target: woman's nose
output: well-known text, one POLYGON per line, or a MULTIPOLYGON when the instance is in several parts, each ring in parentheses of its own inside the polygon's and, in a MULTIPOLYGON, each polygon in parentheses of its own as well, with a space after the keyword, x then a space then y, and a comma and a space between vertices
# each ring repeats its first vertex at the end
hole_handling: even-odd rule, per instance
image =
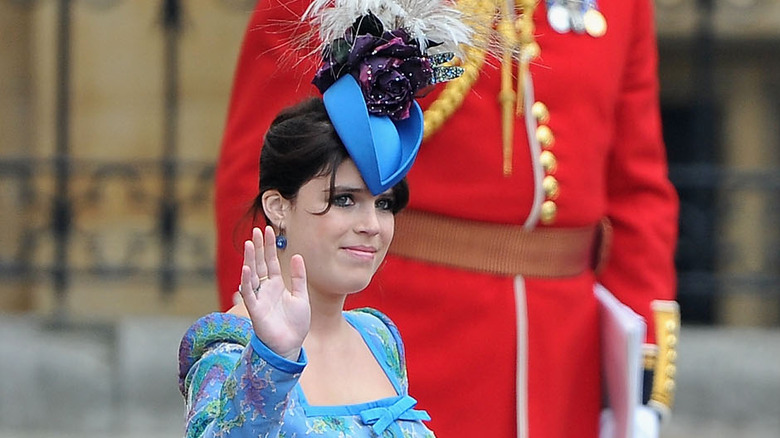
POLYGON ((377 209, 372 204, 370 207, 361 209, 360 218, 357 224, 357 231, 359 232, 371 234, 378 234, 380 231, 380 223, 377 209))

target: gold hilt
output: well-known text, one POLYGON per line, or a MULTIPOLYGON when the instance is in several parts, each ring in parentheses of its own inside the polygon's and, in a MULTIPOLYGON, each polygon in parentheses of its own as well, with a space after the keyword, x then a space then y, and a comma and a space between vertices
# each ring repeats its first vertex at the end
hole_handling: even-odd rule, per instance
POLYGON ((655 300, 651 304, 655 326, 656 346, 651 346, 644 351, 645 369, 652 370, 653 374, 652 386, 648 405, 654 408, 661 414, 662 422, 666 422, 670 416, 674 401, 674 396, 676 388, 677 358, 677 350, 680 327, 680 316, 679 305, 674 301, 667 301, 655 300))

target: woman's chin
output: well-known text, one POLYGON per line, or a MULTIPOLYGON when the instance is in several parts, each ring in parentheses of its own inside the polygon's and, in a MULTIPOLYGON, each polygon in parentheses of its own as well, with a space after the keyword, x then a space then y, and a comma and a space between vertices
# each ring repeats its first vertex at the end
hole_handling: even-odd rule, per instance
POLYGON ((318 287, 317 289, 330 294, 343 295, 351 295, 359 293, 368 287, 372 277, 364 278, 345 278, 341 277, 338 282, 332 282, 326 287, 318 287))
POLYGON ((365 269, 366 270, 356 270, 348 273, 352 275, 343 275, 338 279, 339 289, 348 295, 354 294, 360 292, 368 287, 376 271, 373 269, 369 270, 365 269))
POLYGON ((370 282, 371 278, 367 279, 369 280, 363 281, 357 281, 350 284, 349 287, 345 287, 346 295, 352 295, 360 292, 367 288, 370 282))

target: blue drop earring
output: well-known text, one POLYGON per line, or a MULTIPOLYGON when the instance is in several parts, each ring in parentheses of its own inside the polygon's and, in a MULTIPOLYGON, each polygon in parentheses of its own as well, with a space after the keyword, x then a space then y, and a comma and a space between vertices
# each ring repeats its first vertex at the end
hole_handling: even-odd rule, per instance
POLYGON ((276 236, 275 240, 275 244, 278 249, 284 250, 287 246, 287 240, 283 233, 283 230, 280 229, 280 234, 276 236))

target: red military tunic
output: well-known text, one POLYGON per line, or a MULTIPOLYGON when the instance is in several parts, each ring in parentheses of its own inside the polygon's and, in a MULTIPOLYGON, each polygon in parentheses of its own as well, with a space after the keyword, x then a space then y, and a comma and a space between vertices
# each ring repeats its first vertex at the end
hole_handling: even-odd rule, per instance
MULTIPOLYGON (((573 33, 558 34, 547 25, 545 4, 538 5, 534 18, 541 54, 530 66, 537 100, 547 105, 554 142, 549 149, 557 163, 551 175, 559 182, 554 213, 549 223, 536 225, 539 230, 591 226, 608 216, 614 231, 608 266, 597 276, 590 268, 579 275, 556 279, 496 275, 446 267, 390 254, 368 290, 350 300, 349 306, 368 305, 381 309, 397 323, 406 343, 411 392, 432 416, 431 429, 441 437, 596 437, 601 400, 597 303, 591 290, 598 280, 648 321, 648 342, 654 342, 650 301, 675 298, 673 254, 676 237, 677 197, 667 177, 659 114, 656 48, 651 0, 600 0, 599 7, 609 24, 606 34, 599 38, 573 33)), ((500 62, 495 60, 484 68, 461 108, 423 145, 408 178, 411 190, 410 209, 481 222, 523 225, 533 202, 533 180, 527 135, 522 117, 516 118, 511 176, 502 173, 501 109, 497 98, 500 87, 500 62)), ((257 192, 257 160, 263 134, 277 110, 316 90, 306 85, 314 71, 310 63, 293 74, 278 71, 277 59, 288 49, 279 47, 284 35, 263 29, 278 19, 291 20, 305 8, 305 2, 290 2, 291 11, 265 1, 253 15, 241 53, 217 176, 218 274, 222 307, 228 307, 239 280, 241 260, 239 241, 249 235, 236 225, 257 192)), ((436 98, 435 94, 422 101, 424 107, 436 98)))

